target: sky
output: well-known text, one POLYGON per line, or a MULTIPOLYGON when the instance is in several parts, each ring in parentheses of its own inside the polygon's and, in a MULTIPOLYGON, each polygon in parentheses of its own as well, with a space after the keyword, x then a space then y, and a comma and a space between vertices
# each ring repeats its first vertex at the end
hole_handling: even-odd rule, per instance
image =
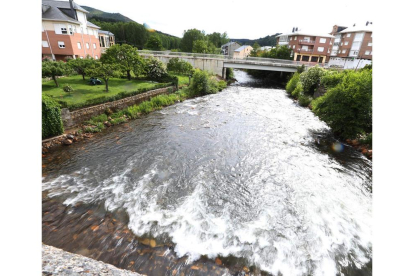
POLYGON ((220 0, 198 1, 179 0, 169 1, 160 0, 144 1, 120 0, 113 1, 103 0, 74 0, 78 4, 88 6, 110 13, 120 13, 141 24, 146 23, 152 28, 162 32, 181 37, 184 30, 195 28, 203 30, 207 33, 218 32, 226 32, 230 38, 240 38, 255 39, 278 33, 290 32, 294 26, 305 31, 320 33, 329 33, 334 25, 351 26, 355 23, 364 25, 366 21, 373 21, 373 1, 356 0, 338 1, 321 0, 317 1, 304 1, 300 0, 292 1, 278 1, 274 0, 248 1, 220 0))

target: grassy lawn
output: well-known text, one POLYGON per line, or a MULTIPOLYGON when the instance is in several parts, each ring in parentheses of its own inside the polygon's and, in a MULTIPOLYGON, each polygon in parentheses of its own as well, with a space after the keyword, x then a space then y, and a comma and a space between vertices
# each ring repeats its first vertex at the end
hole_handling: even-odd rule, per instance
POLYGON ((188 76, 180 75, 174 75, 177 76, 179 81, 178 85, 180 86, 184 85, 188 85, 189 83, 189 78, 188 76))
MULTIPOLYGON (((109 92, 105 92, 105 84, 102 79, 102 85, 89 85, 88 82, 89 78, 82 79, 81 75, 66 77, 57 79, 60 87, 56 87, 53 80, 42 82, 42 92, 46 94, 69 104, 77 104, 85 102, 85 101, 104 96, 112 96, 122 92, 129 92, 136 91, 139 89, 151 88, 155 87, 157 83, 143 80, 134 80, 128 81, 127 79, 113 78, 109 80, 109 92), (74 90, 73 92, 67 93, 63 91, 63 86, 67 84, 70 85, 74 90)), ((187 78, 187 84, 188 82, 188 76, 187 78)))

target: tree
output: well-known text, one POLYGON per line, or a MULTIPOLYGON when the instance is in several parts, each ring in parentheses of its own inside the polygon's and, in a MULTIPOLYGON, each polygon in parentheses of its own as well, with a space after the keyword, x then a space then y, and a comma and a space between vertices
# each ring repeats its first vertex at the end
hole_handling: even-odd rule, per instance
POLYGON ((125 72, 127 76, 128 80, 131 80, 131 71, 135 70, 136 72, 138 67, 139 68, 144 66, 144 62, 142 58, 138 54, 137 48, 127 44, 120 45, 116 44, 106 50, 106 51, 101 57, 101 61, 106 64, 115 64, 119 67, 120 71, 125 72))
POLYGON ((287 47, 288 46, 282 45, 284 46, 278 46, 274 48, 273 48, 269 51, 262 54, 262 57, 270 58, 281 59, 292 60, 293 58, 292 54, 291 56, 292 50, 287 47))
POLYGON ((253 57, 258 57, 259 55, 260 46, 259 43, 255 42, 252 47, 254 49, 250 52, 250 56, 253 57))
POLYGON ((193 42, 193 45, 192 52, 197 53, 208 53, 208 42, 204 40, 197 40, 193 42))
POLYGON ((180 47, 181 51, 186 52, 193 52, 193 45, 194 41, 199 40, 204 40, 204 38, 205 36, 203 32, 197 29, 192 29, 184 31, 183 37, 181 40, 180 47))
POLYGON ((91 77, 102 78, 105 82, 105 87, 106 87, 105 91, 108 92, 109 90, 108 83, 110 78, 116 77, 120 74, 119 70, 119 66, 118 66, 114 64, 108 64, 100 62, 97 62, 91 66, 87 69, 86 74, 91 77))
POLYGON ((190 75, 192 73, 193 69, 192 65, 190 63, 176 57, 171 59, 170 60, 167 65, 167 70, 170 72, 174 72, 180 74, 190 75))
POLYGON ((150 36, 146 44, 146 48, 152 50, 161 51, 163 47, 162 46, 162 42, 158 35, 154 35, 150 36))
POLYGON ((83 80, 85 80, 86 71, 88 67, 95 63, 95 60, 91 58, 87 58, 83 59, 77 58, 79 59, 70 59, 67 64, 75 71, 83 77, 83 80))
POLYGON ((166 76, 167 75, 166 66, 159 60, 151 56, 145 60, 146 65, 145 66, 145 71, 147 75, 150 79, 158 80, 166 76))
POLYGON ((44 60, 42 63, 42 77, 51 77, 54 81, 56 85, 56 87, 59 87, 59 84, 57 80, 57 76, 62 76, 69 73, 71 71, 70 70, 65 62, 61 61, 56 61, 44 60))

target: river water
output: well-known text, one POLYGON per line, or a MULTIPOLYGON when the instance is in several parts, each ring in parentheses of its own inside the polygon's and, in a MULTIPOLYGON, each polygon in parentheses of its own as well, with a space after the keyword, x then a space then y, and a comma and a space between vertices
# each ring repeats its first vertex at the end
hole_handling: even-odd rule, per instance
POLYGON ((163 243, 173 243, 175 254, 188 257, 189 263, 203 256, 213 259, 217 257, 235 257, 243 260, 249 266, 255 266, 273 275, 370 275, 372 255, 372 166, 371 161, 350 147, 337 143, 326 124, 318 119, 309 109, 298 106, 281 88, 263 87, 243 71, 235 71, 237 82, 218 94, 195 98, 166 108, 120 126, 113 127, 94 137, 91 141, 79 143, 51 152, 43 161, 43 190, 48 192, 48 196, 59 198, 65 205, 84 204, 102 205, 111 212, 121 210, 127 214, 128 227, 138 236, 150 236, 163 243))

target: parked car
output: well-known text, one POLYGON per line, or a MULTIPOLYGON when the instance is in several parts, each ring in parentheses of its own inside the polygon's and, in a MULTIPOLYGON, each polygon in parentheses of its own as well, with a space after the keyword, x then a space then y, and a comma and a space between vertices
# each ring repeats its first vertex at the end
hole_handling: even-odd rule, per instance
POLYGON ((97 78, 91 77, 89 81, 89 84, 94 85, 101 85, 102 83, 102 81, 97 78))

